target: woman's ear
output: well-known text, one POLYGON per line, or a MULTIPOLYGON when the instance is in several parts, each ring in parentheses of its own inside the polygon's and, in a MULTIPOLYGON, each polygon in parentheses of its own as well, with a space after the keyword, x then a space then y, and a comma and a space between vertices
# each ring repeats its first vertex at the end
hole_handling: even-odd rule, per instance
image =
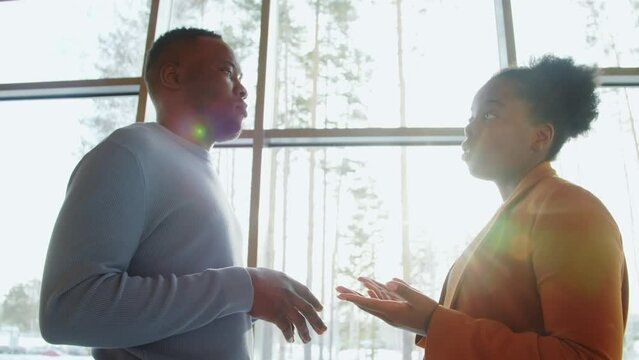
POLYGON ((545 149, 549 149, 552 143, 554 136, 554 126, 549 123, 545 123, 536 127, 533 141, 532 146, 532 150, 536 152, 541 151, 545 149))

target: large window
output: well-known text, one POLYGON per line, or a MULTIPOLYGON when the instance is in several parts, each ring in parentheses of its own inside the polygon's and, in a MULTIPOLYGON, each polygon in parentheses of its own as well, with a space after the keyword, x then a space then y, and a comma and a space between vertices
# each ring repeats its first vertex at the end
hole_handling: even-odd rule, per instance
POLYGON ((13 345, 20 351, 39 353, 54 351, 78 353, 80 349, 64 347, 52 351, 39 336, 37 325, 37 301, 47 247, 53 226, 63 201, 70 174, 80 158, 110 131, 133 122, 137 97, 102 97, 98 98, 0 101, 0 120, 3 130, 0 134, 0 162, 2 169, 0 192, 0 240, 0 284, 2 324, 0 328, 0 347, 13 345), (115 117, 105 117, 107 108, 113 108, 129 116, 115 117))
MULTIPOLYGON (((499 205, 499 195, 493 185, 470 179, 457 147, 339 147, 319 148, 276 149, 265 152, 264 183, 263 199, 267 209, 260 241, 259 265, 279 269, 307 283, 325 306, 323 317, 331 331, 324 337, 314 339, 308 350, 311 359, 328 358, 350 359, 365 358, 371 354, 380 359, 401 357, 401 332, 336 299, 333 289, 338 285, 357 286, 357 277, 364 274, 386 280, 396 276, 407 278, 426 293, 437 298, 450 266, 465 246, 484 225, 499 205), (408 225, 406 238, 402 237, 404 216, 407 211, 408 225), (402 203, 401 191, 403 179, 408 195, 402 203), (402 153, 405 157, 405 172, 401 168, 402 153)), ((258 329, 258 351, 266 358, 278 359, 283 351, 291 359, 303 359, 304 345, 287 345, 275 326, 264 324, 258 329)))
POLYGON ((0 12, 0 31, 4 55, 0 57, 0 83, 10 83, 124 77, 137 77, 141 76, 145 40, 149 17, 149 7, 146 1, 137 1, 101 0, 88 2, 80 0, 63 0, 59 1, 13 1, 3 2, 0 12))
POLYGON ((527 63, 529 59, 548 53, 574 57, 578 63, 596 64, 602 67, 638 67, 638 58, 639 44, 636 40, 639 36, 638 7, 639 2, 632 0, 623 1, 595 0, 540 0, 534 1, 512 0, 517 56, 520 63, 527 63), (542 20, 543 26, 539 25, 542 20))
POLYGON ((338 6, 330 1, 311 2, 283 1, 272 2, 278 13, 273 26, 273 75, 270 80, 273 87, 273 112, 266 114, 265 127, 282 128, 330 128, 460 126, 466 122, 470 100, 481 83, 499 68, 494 10, 491 1, 440 1, 400 2, 401 13, 394 2, 367 2, 345 1, 338 6))
POLYGON ((589 134, 566 145, 554 165, 560 175, 589 189, 605 203, 621 227, 630 278, 631 300, 624 359, 639 359, 639 260, 636 256, 639 237, 639 142, 638 130, 639 82, 639 0, 482 1, 470 0, 383 1, 199 0, 0 1, 0 126, 0 162, 2 169, 0 189, 0 359, 17 357, 2 352, 24 352, 34 359, 49 353, 88 356, 87 348, 49 346, 39 337, 36 306, 45 253, 70 173, 81 157, 114 129, 139 121, 155 121, 155 113, 141 78, 145 47, 165 31, 182 26, 205 27, 219 32, 237 54, 249 94, 249 115, 241 138, 212 149, 214 163, 245 234, 241 244, 247 265, 276 268, 307 284, 326 306, 322 316, 331 330, 308 345, 286 343, 276 326, 257 322, 254 354, 257 359, 420 359, 424 351, 415 348, 411 336, 336 300, 334 285, 354 285, 357 275, 372 275, 384 280, 399 275, 436 299, 450 265, 501 203, 495 185, 469 176, 459 148, 475 91, 496 71, 510 65, 522 65, 546 53, 574 57, 577 62, 601 67, 600 115, 589 134))

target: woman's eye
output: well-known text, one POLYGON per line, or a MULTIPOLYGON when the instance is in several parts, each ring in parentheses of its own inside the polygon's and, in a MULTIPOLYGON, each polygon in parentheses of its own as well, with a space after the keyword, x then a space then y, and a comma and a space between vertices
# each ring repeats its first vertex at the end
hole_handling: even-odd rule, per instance
POLYGON ((485 113, 483 116, 484 119, 486 120, 490 120, 495 118, 496 116, 495 114, 491 113, 485 113))

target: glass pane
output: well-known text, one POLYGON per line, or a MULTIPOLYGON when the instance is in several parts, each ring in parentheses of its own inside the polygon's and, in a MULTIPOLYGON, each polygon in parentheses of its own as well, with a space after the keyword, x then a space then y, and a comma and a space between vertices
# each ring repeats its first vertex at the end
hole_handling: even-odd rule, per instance
POLYGON ((566 144, 560 153, 555 166, 559 174, 589 190, 602 200, 616 220, 622 234, 630 281, 630 304, 625 347, 624 359, 639 359, 639 289, 637 281, 639 260, 637 256, 639 235, 639 149, 637 132, 639 125, 639 89, 614 88, 601 90, 600 115, 587 136, 566 144))
POLYGON ((134 122, 136 97, 114 97, 110 98, 25 101, 0 101, 0 117, 3 129, 0 133, 0 162, 3 174, 0 180, 0 240, 0 299, 3 305, 12 295, 28 294, 28 301, 16 302, 14 306, 24 306, 29 311, 11 311, 6 308, 1 318, 0 335, 0 347, 7 345, 36 355, 49 350, 65 354, 88 354, 86 349, 65 346, 52 348, 40 337, 37 320, 37 303, 39 296, 39 285, 50 235, 64 197, 68 180, 72 170, 85 152, 114 129, 134 122), (117 108, 121 117, 105 109, 117 108))
POLYGON ((532 57, 538 57, 546 53, 553 53, 557 55, 574 57, 578 63, 595 64, 601 67, 638 67, 639 63, 639 2, 635 0, 539 0, 535 1, 521 0, 511 0, 512 8, 518 64, 527 65, 532 57))
POLYGON ((234 149, 228 148, 213 149, 210 152, 212 156, 213 164, 237 217, 240 224, 243 236, 241 240, 243 254, 242 259, 245 265, 248 255, 248 240, 251 190, 252 156, 252 148, 238 148, 234 149))
POLYGON ((406 279, 437 299, 446 274, 454 260, 490 218, 502 201, 493 183, 476 180, 469 175, 458 147, 369 147, 364 148, 324 148, 318 149, 292 148, 270 149, 264 153, 263 196, 259 265, 282 270, 301 282, 306 283, 324 304, 323 318, 330 330, 307 345, 286 343, 279 330, 271 324, 258 322, 256 334, 256 359, 311 359, 328 358, 332 352, 332 359, 365 359, 373 355, 380 359, 400 359, 402 354, 402 335, 411 337, 409 351, 418 360, 424 353, 413 345, 412 336, 395 329, 336 299, 334 289, 338 285, 354 286, 358 275, 371 275, 382 280, 389 280, 395 276, 406 279), (407 240, 409 257, 403 258, 402 222, 408 223, 407 240), (402 202, 402 179, 406 182, 407 198, 402 202), (406 157, 406 172, 402 175, 401 162, 403 151, 406 157), (408 213, 407 220, 402 217, 402 205, 408 213))
POLYGON ((149 14, 149 1, 97 0, 92 1, 78 0, 60 0, 56 1, 12 1, 0 3, 0 42, 3 47, 3 54, 0 58, 0 83, 30 82, 140 76, 142 70, 145 44, 149 14))
POLYGON ((239 1, 235 0, 174 0, 161 2, 158 17, 156 37, 171 29, 181 27, 197 27, 209 29, 221 34, 223 38, 232 48, 242 69, 243 75, 242 82, 249 94, 247 101, 248 107, 248 115, 242 127, 248 129, 254 128, 254 122, 259 46, 260 21, 261 17, 261 2, 252 0, 239 1))
POLYGON ((460 126, 467 121, 472 96, 488 78, 499 69, 496 31, 493 1, 442 0, 414 1, 333 1, 303 2, 281 0, 273 3, 279 7, 275 24, 276 43, 270 47, 275 65, 270 70, 271 92, 267 104, 274 103, 267 111, 266 127, 283 128, 337 128, 427 126, 460 126), (398 6, 402 16, 398 22, 398 6), (402 48, 398 50, 401 37, 402 48))

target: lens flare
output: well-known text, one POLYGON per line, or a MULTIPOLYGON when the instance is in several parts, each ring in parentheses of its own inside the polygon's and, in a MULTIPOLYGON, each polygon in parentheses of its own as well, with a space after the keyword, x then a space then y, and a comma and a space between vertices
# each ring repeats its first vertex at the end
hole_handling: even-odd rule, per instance
POLYGON ((193 138, 194 138, 199 141, 199 140, 203 140, 206 136, 207 130, 204 126, 200 124, 196 124, 193 128, 192 132, 193 138))

